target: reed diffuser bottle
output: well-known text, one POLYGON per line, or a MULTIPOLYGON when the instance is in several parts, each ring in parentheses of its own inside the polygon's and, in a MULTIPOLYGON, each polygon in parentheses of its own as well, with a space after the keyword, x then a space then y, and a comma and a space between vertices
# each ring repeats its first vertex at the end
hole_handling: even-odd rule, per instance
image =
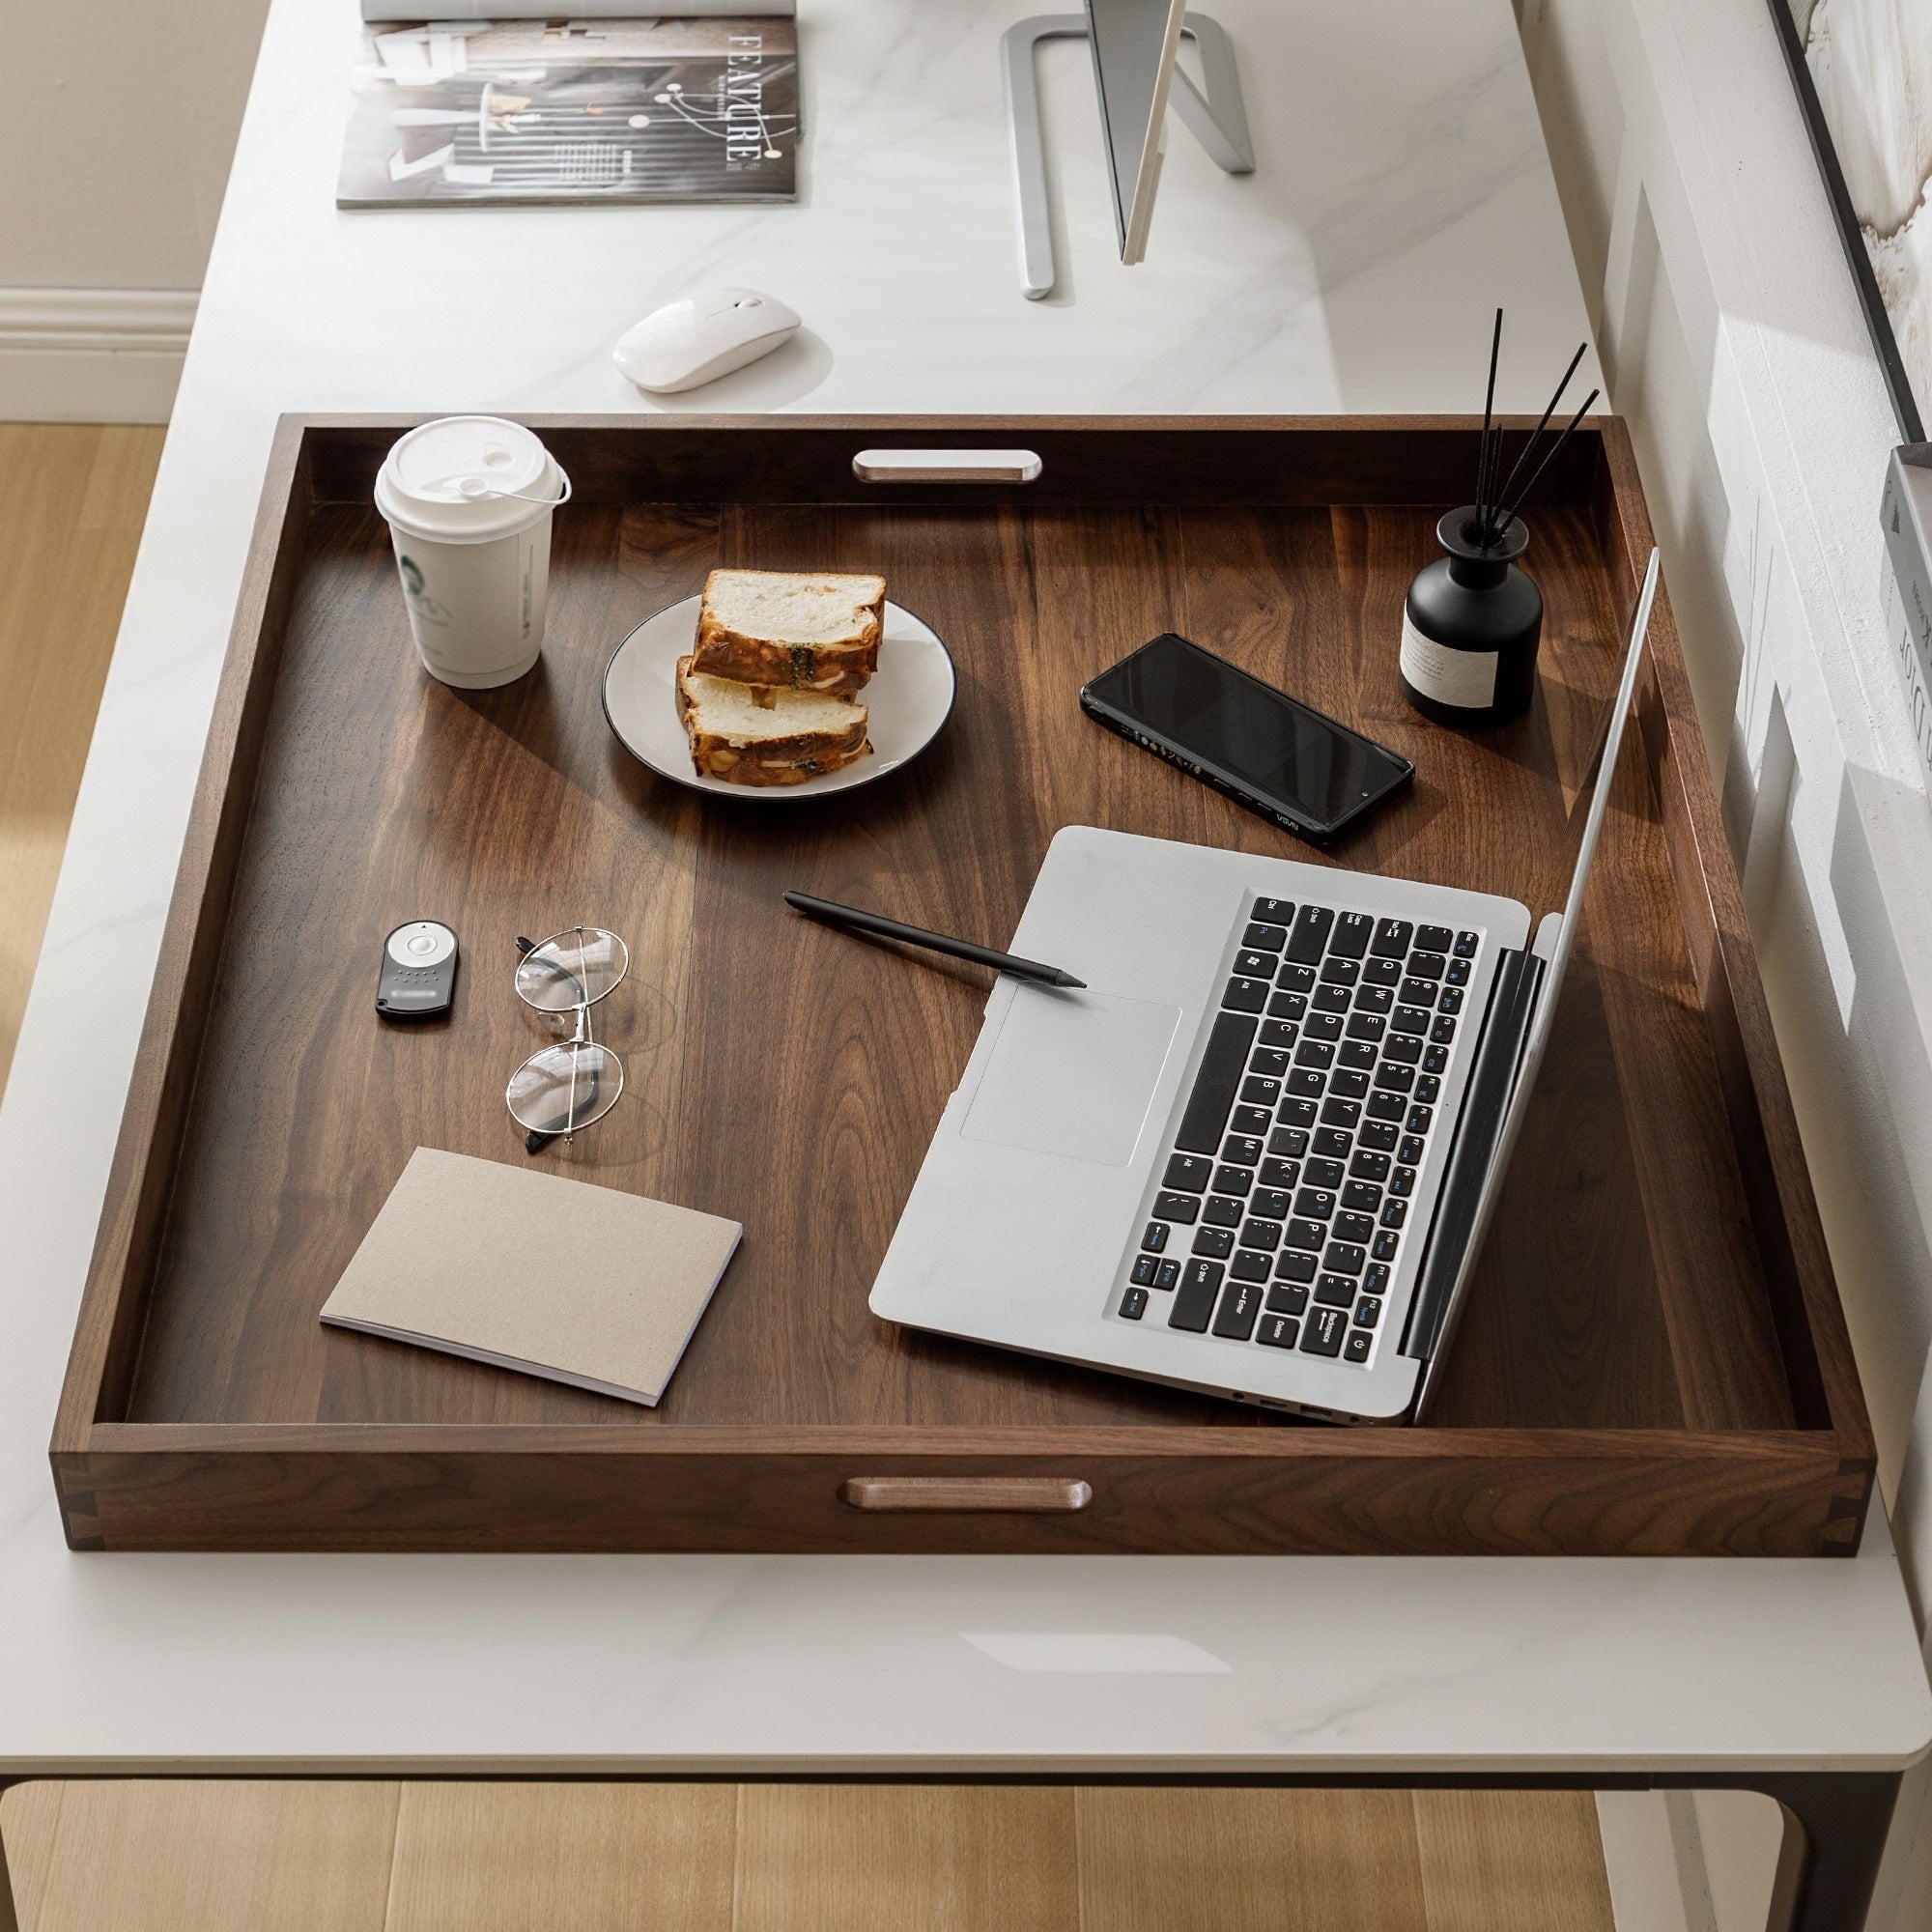
POLYGON ((1543 611, 1541 592, 1519 563, 1530 539, 1518 512, 1598 395, 1594 388, 1520 486, 1517 486, 1586 349, 1581 344, 1505 481, 1501 479, 1502 426, 1494 420, 1494 394, 1503 315, 1496 311, 1474 503, 1447 513, 1435 531, 1445 555, 1421 569, 1408 587, 1402 626, 1399 673, 1402 691, 1412 707, 1436 723, 1479 727, 1505 722, 1527 712, 1533 699, 1543 611))

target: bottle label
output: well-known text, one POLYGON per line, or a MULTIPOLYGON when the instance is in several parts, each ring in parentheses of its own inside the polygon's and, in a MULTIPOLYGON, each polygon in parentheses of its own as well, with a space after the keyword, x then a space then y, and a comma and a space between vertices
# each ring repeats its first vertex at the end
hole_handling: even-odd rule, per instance
POLYGON ((1478 710, 1492 707, 1499 653, 1452 649, 1421 634, 1405 609, 1400 660, 1403 674, 1413 689, 1427 698, 1458 709, 1478 710))

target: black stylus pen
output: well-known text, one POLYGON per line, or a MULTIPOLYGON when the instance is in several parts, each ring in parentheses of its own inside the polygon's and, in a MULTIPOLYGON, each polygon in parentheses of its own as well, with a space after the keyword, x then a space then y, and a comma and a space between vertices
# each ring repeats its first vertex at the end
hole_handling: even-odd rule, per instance
POLYGON ((884 937, 992 968, 1031 981, 1065 988, 1083 988, 1086 982, 1055 967, 1023 959, 960 939, 915 927, 882 916, 788 890, 781 895, 786 904, 801 913, 828 923, 884 937))

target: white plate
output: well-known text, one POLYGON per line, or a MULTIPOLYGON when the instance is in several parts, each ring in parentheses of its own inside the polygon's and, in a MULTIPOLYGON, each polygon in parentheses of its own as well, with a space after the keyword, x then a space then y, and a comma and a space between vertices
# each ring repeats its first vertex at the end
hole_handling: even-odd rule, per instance
POLYGON ((790 785, 763 787, 737 784, 696 773, 674 696, 675 663, 694 649, 701 598, 694 595, 652 615, 619 642, 604 678, 604 709, 611 730, 628 751, 659 775, 697 790, 753 802, 787 802, 866 784, 906 764, 929 744, 951 714, 957 681, 950 655, 931 628, 898 605, 887 601, 877 671, 859 697, 868 710, 870 752, 844 768, 790 785))

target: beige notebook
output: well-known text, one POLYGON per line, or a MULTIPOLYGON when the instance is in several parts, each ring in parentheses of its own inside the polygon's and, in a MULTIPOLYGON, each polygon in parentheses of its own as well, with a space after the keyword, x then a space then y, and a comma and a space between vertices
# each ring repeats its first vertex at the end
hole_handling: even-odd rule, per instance
POLYGON ((655 1406, 742 1236, 740 1224, 696 1211, 526 1168, 418 1147, 322 1311, 322 1321, 415 1345, 655 1406))

